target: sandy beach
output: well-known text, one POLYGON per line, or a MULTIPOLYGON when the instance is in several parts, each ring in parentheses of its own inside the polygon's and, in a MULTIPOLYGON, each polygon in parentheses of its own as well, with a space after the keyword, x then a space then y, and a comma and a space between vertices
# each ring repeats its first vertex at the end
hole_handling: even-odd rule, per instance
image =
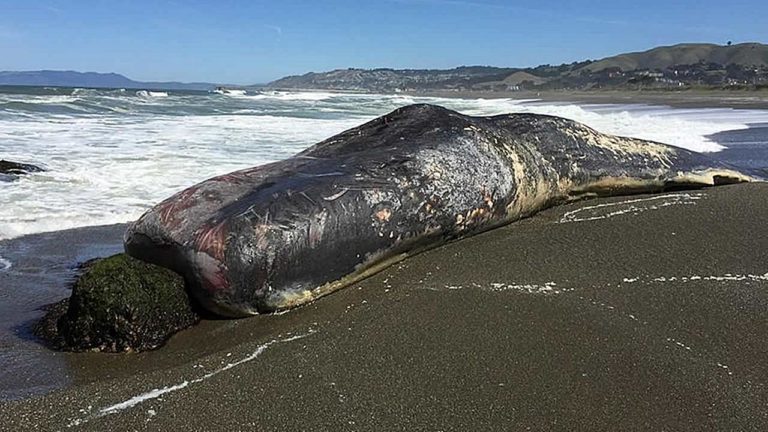
POLYGON ((0 8, 0 127, 0 432, 477 431, 768 431, 768 26, 768 2, 543 2, 531 4, 497 0, 438 0, 227 2, 39 0, 0 8))
POLYGON ((532 218, 415 256, 358 284, 286 314, 230 321, 207 321, 176 336, 161 350, 135 355, 59 354, 72 383, 47 395, 0 404, 0 422, 6 430, 418 430, 764 430, 768 425, 768 371, 764 336, 768 330, 767 304, 768 184, 747 184, 694 191, 593 200, 552 208, 532 218))

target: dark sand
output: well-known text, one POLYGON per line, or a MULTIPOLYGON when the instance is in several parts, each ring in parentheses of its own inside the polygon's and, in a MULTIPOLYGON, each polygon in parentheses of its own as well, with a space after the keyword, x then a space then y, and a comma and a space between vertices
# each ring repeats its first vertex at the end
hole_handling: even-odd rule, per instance
POLYGON ((768 419, 768 183, 723 187, 663 196, 639 196, 588 201, 551 209, 527 220, 415 256, 356 285, 287 314, 230 321, 207 321, 174 337, 166 348, 138 355, 62 354, 74 385, 43 396, 14 402, 0 402, 0 430, 37 430, 145 430, 226 431, 265 430, 767 430, 768 419), (107 408, 159 388, 167 392, 139 403, 107 408), (589 220, 559 224, 567 212, 572 218, 589 220))

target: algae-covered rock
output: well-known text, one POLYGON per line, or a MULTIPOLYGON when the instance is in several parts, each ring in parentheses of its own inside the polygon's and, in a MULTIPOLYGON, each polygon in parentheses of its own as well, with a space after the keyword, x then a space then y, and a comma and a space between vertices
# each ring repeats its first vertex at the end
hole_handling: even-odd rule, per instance
MULTIPOLYGON (((59 318, 56 326, 58 343, 61 348, 72 350, 94 350, 116 352, 133 350, 138 351, 156 348, 174 333, 197 322, 200 318, 194 311, 186 293, 182 277, 164 268, 140 261, 123 254, 119 254, 90 264, 74 284, 66 313, 59 318)), ((37 328, 45 328, 45 318, 37 328)), ((58 308, 52 307, 51 314, 58 308)))

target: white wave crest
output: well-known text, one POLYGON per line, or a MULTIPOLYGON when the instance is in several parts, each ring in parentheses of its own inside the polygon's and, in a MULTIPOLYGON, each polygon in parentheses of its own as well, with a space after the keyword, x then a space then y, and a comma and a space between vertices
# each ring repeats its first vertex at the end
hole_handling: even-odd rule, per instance
POLYGON ((213 91, 213 92, 218 94, 230 96, 244 96, 247 94, 246 90, 238 89, 224 89, 218 88, 213 91))
POLYGON ((96 116, 45 121, 30 121, 0 120, 0 143, 9 137, 16 150, 7 156, 20 160, 45 162, 49 171, 25 177, 13 183, 0 183, 0 240, 28 234, 87 226, 128 222, 134 220, 151 206, 178 191, 213 176, 289 157, 316 142, 361 123, 361 119, 331 120, 304 119, 267 116, 228 115, 214 116, 161 117, 136 121, 130 117, 96 116))
POLYGON ((136 92, 136 96, 144 98, 150 98, 167 97, 169 93, 160 91, 154 91, 140 90, 136 92))
POLYGON ((248 98, 256 100, 267 100, 272 99, 272 100, 295 101, 321 101, 330 99, 342 95, 335 93, 311 92, 283 92, 276 91, 272 92, 268 92, 255 95, 249 95, 248 98))

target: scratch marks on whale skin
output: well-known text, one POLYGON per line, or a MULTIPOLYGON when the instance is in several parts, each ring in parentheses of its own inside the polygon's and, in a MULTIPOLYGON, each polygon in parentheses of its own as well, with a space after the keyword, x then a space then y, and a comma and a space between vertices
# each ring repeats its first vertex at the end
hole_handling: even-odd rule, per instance
MULTIPOLYGON (((82 425, 90 421, 131 409, 146 402, 160 398, 167 394, 179 391, 207 380, 221 373, 256 359, 273 345, 286 343, 305 338, 315 334, 316 330, 311 329, 306 333, 275 339, 260 345, 250 354, 236 361, 227 360, 233 354, 229 352, 221 362, 224 365, 198 377, 184 380, 176 384, 154 389, 130 398, 121 402, 101 408, 94 412, 92 405, 78 411, 85 417, 72 419, 67 425, 69 428, 82 425)), ((158 414, 153 408, 147 411, 150 417, 158 414)), ((193 365, 193 369, 201 368, 201 365, 193 365)))
POLYGON ((667 207, 681 205, 694 205, 700 200, 704 199, 705 194, 701 193, 676 193, 656 196, 645 198, 632 199, 583 207, 565 213, 557 223, 565 223, 591 221, 602 220, 618 216, 630 215, 634 215, 650 211, 660 210, 667 207))
MULTIPOLYGON (((323 200, 328 201, 333 201, 339 198, 345 194, 351 189, 347 188, 343 188, 342 190, 338 192, 327 197, 323 196, 323 200)), ((310 199, 313 203, 314 205, 314 203, 315 202, 310 199)))
POLYGON ((672 162, 671 157, 675 154, 675 150, 668 146, 648 141, 631 138, 601 134, 593 129, 581 124, 573 122, 568 122, 570 123, 561 127, 564 133, 579 142, 584 142, 593 147, 597 147, 611 152, 619 156, 642 156, 647 159, 651 159, 664 168, 668 168, 672 166, 672 162))

